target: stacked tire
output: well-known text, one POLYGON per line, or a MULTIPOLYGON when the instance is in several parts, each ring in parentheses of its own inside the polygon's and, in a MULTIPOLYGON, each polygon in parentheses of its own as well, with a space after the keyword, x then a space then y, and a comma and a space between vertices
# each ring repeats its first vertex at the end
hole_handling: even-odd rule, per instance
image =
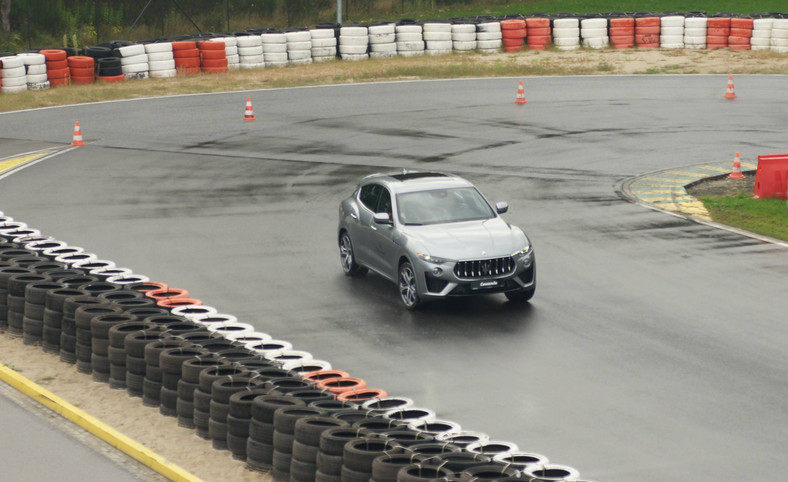
POLYGON ((135 315, 135 320, 130 322, 117 324, 111 327, 108 332, 108 340, 107 357, 110 365, 109 368, 110 375, 107 381, 111 389, 126 389, 126 363, 125 338, 128 334, 141 331, 154 329, 154 325, 137 320, 135 315))
POLYGON ((316 28, 309 30, 312 44, 311 51, 311 55, 314 62, 321 62, 333 60, 337 57, 337 40, 333 29, 323 28, 316 28))
POLYGON ((505 19, 500 22, 502 31, 502 39, 503 47, 505 52, 512 52, 521 50, 524 47, 527 34, 527 30, 526 21, 523 19, 505 19))
POLYGON ((57 49, 47 49, 39 51, 46 57, 47 73, 47 77, 51 87, 66 85, 70 84, 70 73, 67 60, 67 54, 65 50, 57 49))
POLYGON ((423 39, 425 43, 425 53, 431 55, 451 54, 453 48, 452 33, 452 25, 447 22, 425 22, 422 27, 423 29, 423 39))
POLYGON ((95 59, 88 56, 72 56, 67 59, 70 72, 71 80, 74 84, 85 84, 87 85, 95 83, 95 59))
POLYGON ((753 28, 751 42, 751 50, 770 50, 770 45, 771 35, 774 19, 767 17, 753 19, 753 28))
POLYGON ((369 58, 386 58, 395 57, 397 53, 396 35, 395 30, 396 24, 389 22, 373 25, 368 26, 369 58))
POLYGON ((5 57, 0 57, 0 90, 4 93, 19 93, 27 90, 26 70, 23 60, 17 56, 7 56, 5 57))
POLYGON ((587 48, 596 49, 606 48, 609 44, 608 29, 607 18, 587 18, 580 21, 580 34, 582 41, 582 45, 587 48))
POLYGON ((50 87, 46 71, 46 60, 45 56, 39 53, 24 53, 17 56, 22 58, 25 69, 27 90, 42 90, 50 87))
POLYGON ((470 22, 460 21, 451 25, 452 39, 452 47, 454 51, 463 52, 469 52, 477 49, 476 24, 470 22))
POLYGON ((773 20, 770 38, 770 50, 781 53, 788 53, 788 18, 776 18, 773 20))
POLYGON ((395 28, 395 35, 397 47, 397 55, 407 57, 424 55, 425 51, 425 45, 423 35, 423 26, 418 23, 407 21, 401 21, 395 28))
POLYGON ((304 417, 297 420, 295 424, 290 473, 290 480, 294 482, 311 482, 315 480, 317 471, 317 458, 320 448, 320 442, 321 434, 328 429, 346 427, 350 426, 347 422, 327 416, 318 415, 304 417))
POLYGON ((47 293, 48 291, 55 290, 62 288, 61 284, 50 280, 46 275, 41 274, 38 276, 43 276, 48 279, 45 281, 28 284, 25 289, 25 303, 23 323, 23 342, 27 345, 41 345, 43 336, 44 316, 47 293))
POLYGON ((502 36, 500 22, 496 21, 483 21, 476 24, 476 40, 477 48, 480 53, 496 53, 500 51, 502 47, 502 36))
POLYGON ((200 52, 201 68, 202 72, 215 73, 221 73, 229 71, 225 45, 224 41, 207 40, 198 42, 198 48, 200 52))
POLYGON ((239 69, 252 69, 261 68, 265 66, 266 62, 264 55, 264 43, 269 37, 251 34, 253 35, 243 35, 237 37, 237 50, 239 58, 239 69))
POLYGON ((251 412, 252 418, 250 423, 249 434, 247 442, 247 462, 246 467, 252 470, 264 472, 272 468, 274 453, 274 418, 277 410, 292 407, 306 407, 306 403, 299 399, 288 396, 272 394, 255 397, 252 402, 251 412))
POLYGON ((172 41, 173 55, 175 63, 175 68, 178 73, 189 74, 196 74, 200 72, 200 51, 197 47, 196 41, 191 40, 172 41))
POLYGON ((172 45, 170 42, 154 42, 145 44, 145 51, 148 56, 149 70, 149 74, 151 78, 171 78, 176 76, 177 74, 172 45))
POLYGON ((76 340, 75 350, 77 371, 84 374, 92 375, 93 371, 93 339, 91 327, 93 318, 104 315, 121 313, 121 309, 102 302, 98 304, 92 305, 80 306, 75 312, 76 340))
POLYGON ((529 49, 536 50, 545 50, 550 46, 552 39, 550 20, 549 18, 537 17, 530 17, 525 19, 527 31, 526 43, 529 49))
POLYGON ((234 70, 240 68, 240 57, 238 53, 237 46, 237 38, 233 36, 227 36, 214 39, 212 41, 220 41, 224 43, 225 49, 225 57, 227 60, 227 66, 229 70, 234 70))
POLYGON ((227 426, 227 447, 231 452, 234 459, 246 462, 247 458, 247 451, 250 428, 252 421, 252 406, 254 399, 260 396, 267 395, 271 391, 263 388, 253 388, 233 393, 230 397, 228 405, 227 426))
POLYGON ((49 281, 48 277, 36 273, 25 268, 20 268, 20 272, 9 277, 7 281, 8 331, 9 335, 16 338, 20 338, 24 337, 24 327, 26 319, 30 320, 26 315, 26 297, 25 292, 27 284, 49 281))
POLYGON ((303 65, 312 63, 311 50, 312 48, 311 35, 308 30, 294 30, 285 33, 287 44, 288 65, 303 65))
POLYGON ((685 18, 684 39, 684 44, 685 48, 694 49, 706 49, 707 33, 707 17, 703 16, 688 16, 685 18))
POLYGON ((361 60, 369 58, 368 51, 369 38, 368 27, 359 25, 347 25, 340 28, 339 45, 339 55, 344 60, 361 60))
POLYGON ((660 18, 656 16, 647 15, 645 16, 636 16, 635 21, 635 43, 638 48, 659 48, 660 44, 660 18))
POLYGON ((731 30, 728 39, 728 48, 731 50, 750 50, 750 45, 753 32, 753 25, 754 23, 752 18, 739 17, 731 19, 731 30))
POLYGON ((43 323, 42 340, 42 347, 45 352, 59 355, 62 335, 62 327, 64 315, 64 305, 67 298, 75 296, 83 296, 87 293, 77 289, 65 288, 61 286, 60 288, 48 291, 46 297, 43 323))
POLYGON ((139 79, 147 79, 149 76, 149 60, 143 44, 133 44, 120 47, 117 50, 121 57, 121 70, 126 80, 139 79))
POLYGON ((285 34, 280 32, 268 32, 261 35, 264 59, 265 66, 281 67, 286 66, 288 62, 287 51, 287 38, 285 34))
POLYGON ((707 49, 713 49, 726 48, 728 45, 728 38, 730 35, 731 16, 714 16, 707 19, 707 49))
POLYGON ((660 48, 669 49, 684 49, 684 29, 685 17, 681 15, 667 15, 660 18, 660 48))
POLYGON ((85 305, 97 305, 102 304, 101 301, 90 295, 81 295, 65 298, 63 305, 63 315, 61 323, 60 353, 59 355, 60 361, 72 364, 76 364, 77 327, 76 326, 76 310, 85 305))
MULTIPOLYGON (((111 362, 109 356, 109 348, 110 344, 109 333, 110 329, 115 325, 137 321, 136 317, 121 312, 97 316, 91 319, 91 361, 92 375, 94 380, 100 382, 109 382, 111 375, 111 362)), ((124 378, 124 387, 125 385, 125 376, 124 378)))
POLYGON ((553 36, 553 42, 557 49, 564 51, 576 50, 580 48, 580 18, 568 17, 566 18, 558 18, 554 19, 552 32, 553 36))
POLYGON ((122 63, 121 59, 113 56, 108 56, 96 59, 97 81, 113 83, 114 82, 121 82, 125 80, 125 74, 123 74, 122 63))
POLYGON ((610 43, 614 49, 625 49, 634 47, 635 43, 635 18, 626 16, 624 17, 611 18, 609 21, 609 39, 610 43))

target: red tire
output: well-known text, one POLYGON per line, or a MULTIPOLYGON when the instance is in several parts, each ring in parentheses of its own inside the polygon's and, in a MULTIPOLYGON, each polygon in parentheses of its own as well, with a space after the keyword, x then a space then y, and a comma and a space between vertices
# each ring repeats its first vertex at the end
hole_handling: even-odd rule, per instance
POLYGON ((652 44, 656 44, 658 47, 660 42, 658 34, 648 34, 644 35, 640 34, 636 34, 634 38, 635 42, 638 46, 644 46, 652 44))
POLYGON ((744 28, 737 28, 731 27, 729 35, 731 36, 744 37, 751 38, 752 36, 752 29, 744 28))
POLYGON ((635 34, 646 35, 659 35, 661 30, 660 26, 638 26, 635 30, 635 34))
POLYGON ((226 59, 226 54, 224 49, 220 50, 200 50, 200 52, 202 59, 226 59))
POLYGON ((527 36, 526 42, 529 48, 542 50, 543 49, 550 45, 552 38, 548 35, 546 36, 527 36))
POLYGON ((202 59, 202 66, 204 71, 208 71, 208 69, 215 69, 219 68, 224 69, 228 67, 228 61, 225 57, 221 59, 202 59))
POLYGON ((719 28, 717 27, 726 28, 730 28, 731 22, 731 17, 712 17, 707 19, 707 28, 719 28))
POLYGON ((65 50, 57 49, 44 49, 39 51, 39 53, 44 55, 47 62, 52 61, 59 61, 67 59, 67 54, 65 50))
POLYGON ((337 400, 355 402, 359 402, 377 398, 384 398, 388 396, 388 394, 385 390, 374 388, 366 388, 361 390, 345 392, 337 396, 337 400))
POLYGON ((63 59, 65 60, 60 60, 46 61, 47 68, 48 72, 50 70, 58 70, 65 69, 69 68, 67 60, 63 59))
POLYGON ((550 19, 546 18, 526 18, 525 22, 528 29, 533 28, 550 28, 550 19))
POLYGON ((196 58, 200 58, 200 50, 196 48, 190 49, 173 50, 173 56, 175 59, 196 58))
POLYGON ((95 72, 93 67, 69 67, 71 77, 85 77, 90 76, 95 77, 95 72))
POLYGON ((185 50, 196 49, 197 45, 196 41, 177 41, 172 43, 172 47, 173 51, 180 50, 185 50))
POLYGON ((613 18, 609 20, 609 24, 611 28, 616 27, 616 28, 623 27, 635 27, 635 19, 632 17, 624 17, 622 18, 613 18))
POLYGON ((751 47, 748 42, 748 44, 734 45, 736 44, 729 44, 728 47, 731 50, 749 50, 752 48, 751 47))
POLYGON ((528 37, 535 36, 551 36, 551 29, 548 27, 529 27, 527 30, 528 37))
POLYGON ((93 68, 95 64, 95 60, 91 57, 85 56, 72 56, 67 58, 68 66, 71 67, 83 68, 86 67, 93 68))
POLYGON ((199 69, 201 65, 200 57, 189 57, 187 58, 175 58, 175 65, 176 69, 183 68, 195 68, 199 69))
POLYGON ((204 51, 225 50, 225 43, 222 41, 200 41, 197 45, 200 50, 204 51))
POLYGON ((308 380, 314 381, 316 382, 333 378, 350 377, 350 374, 344 371, 338 370, 318 370, 320 371, 309 372, 305 374, 301 375, 301 378, 308 380))
POLYGON ((517 30, 502 30, 502 39, 522 39, 526 38, 527 34, 526 29, 521 29, 517 30))
POLYGON ((749 18, 731 18, 730 25, 731 28, 739 28, 752 30, 753 26, 753 19, 749 18))
POLYGON ((352 377, 340 377, 320 381, 315 384, 316 387, 337 394, 339 394, 350 391, 357 391, 367 387, 366 383, 363 379, 352 377))
POLYGON ((521 30, 526 28, 526 24, 525 20, 519 19, 508 19, 500 22, 501 27, 502 31, 505 30, 521 30))
POLYGON ((521 45, 517 46, 504 46, 503 50, 506 52, 514 52, 522 50, 523 46, 524 45, 521 45))
POLYGON ((157 289, 146 291, 145 294, 146 297, 152 298, 157 301, 164 299, 189 298, 189 293, 186 289, 174 288, 163 288, 161 289, 157 289))
POLYGON ((68 67, 60 69, 47 69, 47 77, 49 81, 55 80, 68 79, 70 76, 70 71, 68 67))
POLYGON ((730 35, 730 28, 726 27, 708 27, 707 30, 707 36, 724 36, 726 37, 730 35))
POLYGON ((93 84, 95 81, 95 76, 92 75, 88 76, 84 76, 72 75, 71 78, 72 83, 77 84, 93 84))
POLYGON ((609 35, 612 37, 617 36, 621 37, 626 36, 633 37, 635 33, 635 27, 613 27, 611 26, 609 30, 609 35))
POLYGON ((522 48, 524 45, 524 38, 503 38, 502 43, 505 48, 507 47, 514 48, 522 48))
POLYGON ((731 46, 745 46, 743 45, 749 46, 750 44, 750 38, 748 37, 732 36, 728 37, 728 45, 731 46))
POLYGON ((61 78, 49 79, 50 85, 52 87, 58 86, 69 85, 70 83, 70 77, 65 77, 61 78))
POLYGON ((157 301, 156 305, 160 307, 167 308, 174 308, 180 306, 196 305, 200 306, 204 303, 200 300, 192 298, 170 298, 168 299, 164 299, 157 301))
POLYGON ((636 19, 636 27, 654 27, 652 26, 660 27, 660 17, 641 17, 636 19))

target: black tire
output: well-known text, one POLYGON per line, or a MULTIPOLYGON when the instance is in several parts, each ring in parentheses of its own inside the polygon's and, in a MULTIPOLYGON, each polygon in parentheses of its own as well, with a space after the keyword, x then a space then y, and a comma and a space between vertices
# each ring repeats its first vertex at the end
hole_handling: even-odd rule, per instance
POLYGON ((322 472, 318 470, 315 474, 315 482, 341 482, 341 475, 329 475, 322 472))
POLYGON ((514 303, 523 303, 527 302, 534 296, 535 292, 535 287, 531 287, 526 289, 514 291, 505 292, 505 295, 508 300, 514 303))
POLYGON ((227 419, 229 412, 229 405, 224 403, 217 402, 213 397, 209 404, 209 411, 211 418, 217 421, 225 423, 227 419))
POLYGON ((274 427, 276 431, 288 434, 294 434, 296 422, 303 417, 312 416, 318 416, 324 414, 320 409, 304 406, 298 407, 284 407, 276 410, 274 417, 274 427))
POLYGON ((101 315, 122 313, 121 312, 120 308, 102 304, 93 306, 89 305, 79 307, 75 312, 75 316, 74 316, 77 328, 89 331, 91 330, 91 320, 95 317, 101 315))
POLYGON ((295 438, 292 445, 292 453, 293 459, 312 464, 316 464, 316 458, 319 451, 319 447, 305 444, 300 442, 295 438))
POLYGON ((210 408, 211 396, 207 393, 198 388, 193 393, 193 401, 196 410, 199 410, 210 414, 210 408))
POLYGON ((177 391, 172 390, 162 386, 160 393, 160 413, 166 416, 177 417, 177 399, 178 401, 177 391))
POLYGON ((268 471, 271 467, 273 456, 273 446, 270 444, 265 444, 249 438, 247 441, 247 468, 259 471, 268 471))
POLYGON ((265 396, 255 398, 252 403, 252 418, 259 422, 273 425, 276 410, 287 407, 307 407, 304 401, 281 395, 263 395, 265 396))
POLYGON ((227 424, 209 417, 208 428, 209 426, 209 434, 212 441, 212 445, 214 449, 223 450, 227 449, 226 439, 227 435, 227 424))
POLYGON ((25 289, 25 297, 28 302, 38 305, 45 306, 48 291, 62 289, 62 285, 51 281, 45 281, 43 282, 37 282, 28 284, 25 289))
POLYGON ((462 451, 460 452, 453 452, 435 456, 429 459, 430 463, 446 468, 455 473, 460 473, 465 470, 477 466, 490 464, 493 460, 485 455, 469 452, 462 451))
POLYGON ((397 478, 397 482, 423 482, 453 478, 454 474, 450 470, 437 466, 422 464, 413 464, 401 468, 398 473, 397 478))
POLYGON ((127 354, 126 357, 126 362, 125 364, 127 372, 137 375, 141 376, 145 376, 147 370, 147 366, 143 358, 131 356, 127 354))
POLYGON ((246 461, 247 457, 247 449, 248 437, 240 437, 236 435, 231 434, 228 426, 227 441, 227 447, 232 454, 233 459, 237 460, 246 461))
POLYGON ((231 414, 228 414, 226 421, 228 434, 231 434, 238 437, 248 438, 251 421, 251 419, 244 419, 235 417, 231 414))
POLYGON ((191 383, 184 380, 180 379, 177 384, 177 389, 178 397, 183 400, 191 402, 193 401, 194 393, 195 389, 199 389, 199 385, 195 383, 191 383))
POLYGON ((346 230, 341 232, 339 241, 340 259, 343 271, 346 275, 351 276, 363 275, 367 272, 367 268, 361 266, 356 263, 352 240, 351 239, 349 234, 346 230))
POLYGON ((262 387, 263 382, 252 377, 246 376, 222 378, 214 381, 211 386, 212 399, 218 403, 229 405, 230 398, 235 393, 247 391, 262 387))
POLYGON ((457 446, 443 442, 429 442, 427 443, 410 445, 409 448, 412 452, 426 456, 437 456, 448 453, 455 452, 459 452, 463 449, 457 446))
POLYGON ((341 469, 341 478, 342 482, 369 482, 371 478, 371 472, 364 472, 355 470, 343 465, 341 469))
POLYGON ((258 442, 273 445, 273 437, 274 431, 273 424, 264 423, 251 419, 249 427, 249 438, 251 438, 258 442))
POLYGON ((26 300, 24 306, 23 313, 28 317, 34 319, 39 320, 43 322, 44 310, 43 304, 38 304, 32 303, 26 300))
POLYGON ((144 359, 145 346, 148 344, 158 340, 161 340, 163 335, 160 332, 152 330, 145 330, 143 331, 129 333, 124 340, 124 347, 128 356, 144 359))
POLYGON ((127 392, 130 396, 137 397, 143 397, 143 388, 144 376, 133 373, 127 370, 126 377, 126 386, 127 392))
POLYGON ((250 372, 242 368, 232 365, 227 366, 222 365, 218 366, 210 367, 200 371, 199 378, 200 389, 207 393, 211 392, 213 382, 218 379, 230 376, 235 377, 245 377, 249 376, 250 372))
POLYGON ((303 444, 315 447, 319 447, 321 433, 327 429, 339 427, 349 427, 349 422, 326 416, 307 416, 297 420, 294 427, 294 434, 297 441, 303 444))
POLYGON ((232 394, 229 400, 229 414, 234 417, 241 419, 252 419, 252 407, 253 401, 256 397, 266 395, 271 392, 267 389, 263 388, 254 388, 256 389, 242 391, 232 394))
POLYGON ((343 460, 342 455, 330 455, 318 450, 316 457, 316 466, 318 471, 327 475, 340 476, 343 460))
POLYGON ((385 454, 377 457, 373 460, 372 467, 372 478, 377 482, 397 482, 397 474, 401 468, 416 463, 424 462, 425 458, 417 454, 403 453, 401 454, 385 454))
POLYGON ((190 383, 199 385, 199 377, 201 372, 208 368, 220 366, 226 367, 230 367, 231 363, 214 356, 200 356, 186 361, 181 365, 182 375, 182 379, 190 383))
POLYGON ((274 481, 281 482, 287 482, 289 479, 290 465, 292 458, 290 453, 283 453, 279 451, 274 447, 272 462, 272 476, 274 481))
POLYGON ((339 428, 333 428, 325 430, 321 434, 319 447, 322 453, 329 455, 342 456, 344 452, 344 448, 345 444, 353 440, 373 434, 373 432, 364 429, 341 427, 339 428))
POLYGON ((412 265, 408 260, 400 264, 398 272, 398 287, 401 301, 406 308, 411 311, 418 309, 421 303, 417 288, 416 272, 412 265))
POLYGON ((107 339, 97 338, 95 337, 91 339, 91 349, 94 354, 98 354, 102 356, 108 356, 109 343, 107 339))
POLYGON ((516 477, 520 472, 514 467, 503 464, 498 464, 492 463, 469 468, 463 471, 460 475, 461 480, 468 481, 491 481, 500 480, 509 477, 516 477))
POLYGON ((398 448, 402 448, 396 442, 382 438, 362 438, 347 442, 344 447, 343 454, 343 466, 354 471, 370 474, 372 470, 372 463, 375 457, 389 453, 393 453, 398 448))
POLYGON ((132 315, 128 315, 120 312, 119 313, 115 313, 97 316, 93 317, 90 322, 90 327, 91 333, 94 338, 99 338, 109 340, 109 331, 112 326, 124 323, 137 321, 132 315))
POLYGON ((403 428, 404 429, 398 429, 382 432, 386 437, 395 441, 403 447, 409 447, 413 445, 426 443, 435 441, 435 437, 431 434, 427 433, 403 428))
POLYGON ((110 327, 108 333, 108 337, 111 346, 119 348, 124 348, 125 337, 129 334, 135 332, 154 329, 154 325, 149 323, 141 322, 135 319, 136 320, 130 322, 117 324, 110 327))
POLYGON ((183 347, 174 347, 163 350, 160 354, 159 361, 159 365, 164 373, 173 374, 177 374, 178 378, 182 378, 182 367, 184 362, 199 356, 209 353, 198 346, 185 346, 183 347))
POLYGON ((186 428, 193 429, 194 427, 193 414, 194 416, 194 406, 193 402, 184 400, 179 397, 176 402, 176 413, 178 421, 178 426, 186 428))
POLYGON ((199 410, 195 407, 193 414, 193 419, 195 427, 195 434, 199 437, 210 441, 209 425, 210 417, 209 413, 205 411, 199 410))
POLYGON ((290 471, 290 482, 313 482, 317 469, 316 464, 296 459, 294 456, 291 460, 290 471))
POLYGON ((161 382, 155 382, 146 377, 143 380, 143 405, 150 407, 160 407, 160 394, 162 386, 161 382))
POLYGON ((281 453, 291 454, 292 452, 294 437, 293 435, 281 432, 275 429, 273 435, 273 445, 275 450, 281 453))

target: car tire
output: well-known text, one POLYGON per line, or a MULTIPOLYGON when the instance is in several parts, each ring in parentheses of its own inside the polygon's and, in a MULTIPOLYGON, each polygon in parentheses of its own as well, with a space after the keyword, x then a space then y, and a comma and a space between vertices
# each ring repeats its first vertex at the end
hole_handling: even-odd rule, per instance
POLYGON ((415 270, 410 262, 406 261, 400 265, 398 277, 398 286, 401 300, 406 308, 409 310, 415 310, 420 306, 421 302, 418 294, 416 282, 416 275, 415 270))
POLYGON ((367 269, 357 264, 355 260, 352 241, 349 234, 345 231, 343 231, 340 237, 340 259, 344 273, 349 276, 366 274, 367 269))
POLYGON ((514 291, 510 291, 505 293, 506 298, 511 302, 520 303, 528 302, 534 295, 535 291, 535 287, 514 291))

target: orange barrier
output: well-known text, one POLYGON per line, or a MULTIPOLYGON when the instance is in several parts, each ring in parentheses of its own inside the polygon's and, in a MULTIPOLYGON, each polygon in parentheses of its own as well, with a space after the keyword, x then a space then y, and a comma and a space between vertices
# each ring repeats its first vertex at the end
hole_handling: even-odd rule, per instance
POLYGON ((309 372, 300 376, 301 378, 312 381, 317 382, 315 383, 325 380, 333 379, 338 378, 346 378, 350 377, 350 374, 344 371, 340 370, 321 370, 317 371, 309 372))
POLYGON ((522 49, 525 44, 525 40, 527 33, 526 22, 522 19, 507 19, 501 21, 502 44, 505 52, 512 52, 522 49))
POLYGON ((788 198, 788 154, 773 154, 771 155, 759 155, 753 194, 753 197, 757 199, 774 197, 782 199, 788 198))
POLYGON ((609 33, 611 45, 617 49, 622 49, 634 47, 635 43, 635 19, 631 17, 624 17, 622 18, 611 18, 609 21, 609 33))
POLYGON ((180 306, 184 306, 195 305, 200 306, 204 303, 200 300, 192 298, 185 297, 183 298, 166 298, 157 300, 156 304, 157 306, 169 309, 175 308, 180 306))
POLYGON ((552 38, 549 18, 526 18, 526 31, 527 29, 526 43, 529 49, 542 50, 547 49, 552 41, 552 38))
POLYGON ((167 299, 188 298, 190 293, 185 289, 175 288, 171 288, 166 288, 150 290, 145 292, 145 296, 152 298, 157 301, 167 299))
POLYGON ((336 394, 341 394, 348 391, 357 390, 366 388, 366 382, 360 378, 350 377, 339 377, 337 378, 332 378, 320 381, 319 381, 314 385, 318 388, 329 391, 336 394))
POLYGON ((640 17, 635 19, 635 29, 634 40, 637 47, 642 48, 659 48, 660 44, 660 32, 661 30, 659 17, 640 17))
POLYGON ((712 17, 707 19, 707 49, 711 49, 724 48, 728 46, 728 37, 730 36, 731 18, 729 17, 712 17))
POLYGON ((226 72, 229 70, 226 56, 225 45, 224 41, 202 41, 198 43, 201 61, 201 68, 203 72, 217 73, 226 72))
POLYGON ((143 293, 154 290, 168 290, 168 285, 164 283, 160 282, 152 281, 147 281, 145 282, 141 282, 135 285, 133 289, 134 291, 143 292, 143 293))
POLYGON ((352 402, 361 402, 378 398, 384 398, 388 396, 388 394, 385 390, 376 388, 367 388, 359 390, 352 390, 344 392, 338 395, 336 399, 338 400, 352 402))

